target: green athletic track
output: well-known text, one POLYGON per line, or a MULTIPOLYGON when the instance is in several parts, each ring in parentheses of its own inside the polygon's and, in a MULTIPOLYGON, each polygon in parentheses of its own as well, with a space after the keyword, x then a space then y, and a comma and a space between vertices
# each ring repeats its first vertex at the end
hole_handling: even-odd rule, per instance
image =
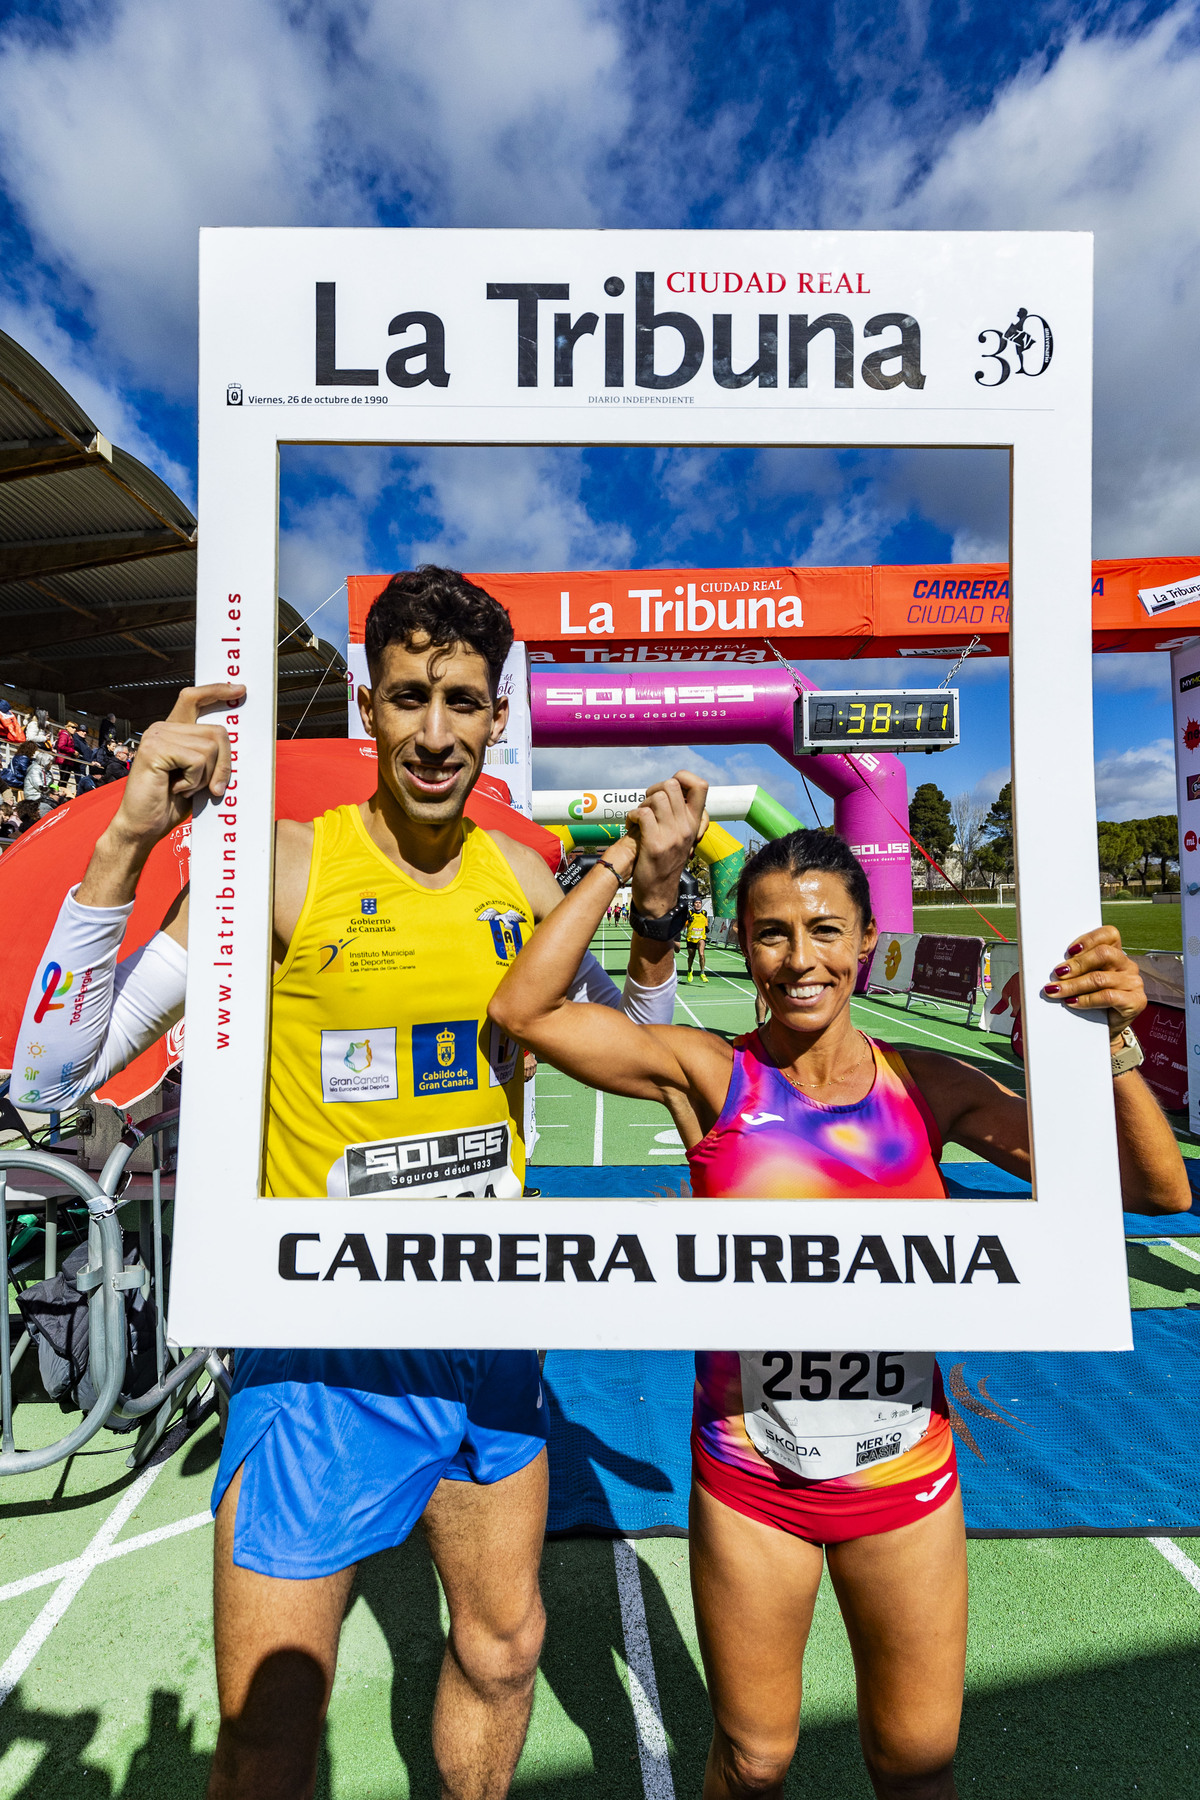
MULTIPOLYGON (((124 1465, 130 1442, 102 1435, 68 1465, 0 1483, 0 1693, 11 1688, 0 1709, 0 1800, 200 1800, 217 1723, 211 1640, 209 1489, 219 1447, 211 1424, 155 1472, 132 1479, 124 1465)), ((1200 1725, 1200 1570, 1192 1559, 1198 1540, 1082 1539, 971 1542, 972 1596, 967 1695, 958 1773, 961 1794, 995 1800, 1186 1800, 1195 1792, 1200 1725)), ((513 1793, 550 1800, 691 1800, 699 1794, 709 1723, 687 1584, 686 1543, 662 1538, 627 1547, 585 1540, 549 1544, 542 1568, 549 1627, 530 1733, 513 1793), (637 1708, 630 1700, 629 1660, 635 1667, 637 1708)), ((366 1565, 347 1619, 316 1793, 328 1800, 438 1800, 427 1729, 446 1621, 437 1583, 419 1534, 407 1545, 366 1565)), ((844 1634, 826 1582, 807 1657, 803 1737, 786 1791, 798 1800, 870 1800, 857 1749, 852 1668, 844 1634)), ((551 1068, 538 1071, 539 1163, 682 1163, 669 1121, 648 1103, 596 1098, 551 1068)), ((958 1048, 1019 1087, 1003 1043, 953 1024, 960 1012, 854 1003, 860 1024, 894 1040, 958 1048)), ((708 984, 681 985, 677 1019, 740 1032, 753 1022, 749 988, 734 954, 710 952, 708 984)), ((1157 1246, 1130 1245, 1131 1295, 1136 1307, 1200 1302, 1200 1263, 1157 1246)), ((17 1411, 22 1442, 47 1441, 66 1429, 57 1406, 26 1404, 17 1411)), ((594 945, 614 973, 625 969, 628 933, 608 927, 594 945)), ((1149 935, 1179 926, 1176 909, 1124 906, 1117 922, 1145 913, 1149 935)), ((937 926, 971 930, 959 909, 937 926)))

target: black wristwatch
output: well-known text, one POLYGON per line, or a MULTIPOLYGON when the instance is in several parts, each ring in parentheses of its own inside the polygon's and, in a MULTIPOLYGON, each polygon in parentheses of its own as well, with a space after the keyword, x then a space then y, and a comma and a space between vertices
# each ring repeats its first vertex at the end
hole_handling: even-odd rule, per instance
POLYGON ((633 933, 655 941, 668 941, 678 936, 688 916, 689 908, 686 900, 680 899, 672 909, 661 918, 650 918, 631 905, 629 917, 633 933))

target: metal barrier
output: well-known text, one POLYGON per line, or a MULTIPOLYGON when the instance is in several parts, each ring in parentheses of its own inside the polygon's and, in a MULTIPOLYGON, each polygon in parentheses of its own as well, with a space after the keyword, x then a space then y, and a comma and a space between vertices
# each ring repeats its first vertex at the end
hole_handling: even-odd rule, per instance
MULTIPOLYGON (((177 1123, 178 1111, 171 1110, 125 1127, 121 1141, 108 1158, 98 1179, 57 1155, 29 1147, 0 1149, 0 1324, 0 1476, 44 1468, 75 1453, 111 1419, 148 1421, 126 1463, 131 1469, 143 1463, 160 1442, 176 1412, 191 1410, 196 1387, 206 1371, 210 1375, 216 1404, 223 1409, 231 1384, 221 1352, 202 1347, 185 1356, 166 1343, 163 1315, 165 1276, 162 1226, 164 1141, 177 1123), (89 1295, 89 1377, 97 1398, 79 1425, 54 1444, 30 1451, 16 1450, 13 1433, 12 1373, 29 1342, 27 1330, 13 1349, 8 1308, 7 1190, 9 1171, 24 1170, 63 1181, 88 1207, 88 1266, 75 1280, 79 1292, 89 1295), (125 1291, 139 1287, 153 1298, 156 1382, 147 1393, 119 1402, 126 1366, 125 1291), (139 1208, 140 1267, 126 1269, 118 1212, 135 1203, 139 1208), (130 1160, 140 1144, 151 1142, 150 1196, 129 1194, 130 1160)), ((47 1261, 52 1255, 55 1201, 46 1197, 47 1261)))

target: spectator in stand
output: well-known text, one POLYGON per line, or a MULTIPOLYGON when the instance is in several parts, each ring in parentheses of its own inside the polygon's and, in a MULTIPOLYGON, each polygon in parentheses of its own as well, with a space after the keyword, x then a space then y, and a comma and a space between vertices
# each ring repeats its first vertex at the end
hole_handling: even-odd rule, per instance
POLYGON ((80 763, 74 778, 77 796, 92 791, 101 784, 103 776, 103 766, 92 760, 95 753, 88 751, 86 760, 80 763))
POLYGON ((6 800, 0 802, 0 847, 8 844, 15 840, 22 828, 16 804, 6 800))
POLYGON ((28 745, 24 744, 15 752, 5 774, 6 783, 18 791, 22 789, 32 758, 32 751, 28 745))
POLYGON ((99 729, 98 744, 99 751, 103 752, 111 741, 115 739, 117 735, 116 715, 110 712, 106 714, 99 729))
POLYGON ((81 768, 87 765, 94 753, 84 728, 77 724, 74 727, 74 754, 77 760, 77 767, 81 768))
POLYGON ((7 699, 0 699, 0 745, 7 745, 15 749, 25 742, 25 732, 23 724, 7 699))
POLYGON ((78 727, 75 721, 70 720, 58 730, 55 746, 55 759, 60 768, 71 758, 77 754, 76 745, 76 734, 78 727))
POLYGON ((45 708, 38 708, 35 713, 27 722, 25 729, 25 742, 31 746, 39 747, 48 743, 52 734, 47 712, 45 708))
POLYGON ((128 773, 131 756, 130 747, 122 743, 112 743, 104 762, 103 779, 104 783, 124 779, 128 773))
POLYGON ((41 817, 54 808, 50 797, 48 769, 53 759, 48 749, 39 746, 34 752, 26 771, 23 788, 23 799, 35 808, 35 817, 41 817))

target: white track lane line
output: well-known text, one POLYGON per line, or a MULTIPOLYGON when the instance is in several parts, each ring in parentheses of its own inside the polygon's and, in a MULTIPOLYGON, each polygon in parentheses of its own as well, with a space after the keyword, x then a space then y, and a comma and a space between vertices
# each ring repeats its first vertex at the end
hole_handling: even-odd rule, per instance
POLYGON ((1196 1262, 1200 1262, 1200 1254, 1171 1238, 1164 1238, 1150 1241, 1163 1243, 1187 1257, 1196 1262))
POLYGON ((145 1470, 124 1493, 82 1554, 72 1563, 57 1588, 0 1669, 0 1707, 5 1702, 94 1569, 104 1560, 117 1535, 139 1504, 163 1467, 163 1463, 145 1470))
POLYGON ((603 1165, 604 1101, 604 1094, 598 1087, 595 1096, 595 1116, 593 1150, 593 1166, 598 1167, 603 1165))
POLYGON ((896 1009, 881 1008, 878 1004, 859 996, 855 996, 852 1004, 858 1006, 875 1006, 877 1011, 886 1016, 901 1018, 906 1027, 949 1045, 960 1054, 982 1055, 994 1060, 1000 1061, 1015 1072, 1017 1066, 1009 1059, 984 1049, 980 1046, 966 1045, 916 1023, 908 1012, 902 1014, 896 1009))
POLYGON ((677 991, 676 996, 676 1002, 686 1012, 693 1023, 702 1029, 704 1028, 701 1021, 697 1016, 687 1005, 677 991))
POLYGON ((1196 1591, 1200 1594, 1200 1567, 1169 1538, 1148 1538, 1148 1542, 1167 1560, 1196 1591))
POLYGON ((676 1800, 646 1617, 636 1548, 629 1540, 615 1539, 613 1546, 631 1704, 636 1728, 645 1800, 676 1800))
MULTIPOLYGON (((113 1560, 133 1552, 212 1523, 212 1511, 207 1510, 181 1520, 116 1543, 96 1558, 96 1565, 113 1560)), ((0 1587, 0 1602, 57 1582, 73 1572, 79 1559, 73 1559, 0 1587)))

